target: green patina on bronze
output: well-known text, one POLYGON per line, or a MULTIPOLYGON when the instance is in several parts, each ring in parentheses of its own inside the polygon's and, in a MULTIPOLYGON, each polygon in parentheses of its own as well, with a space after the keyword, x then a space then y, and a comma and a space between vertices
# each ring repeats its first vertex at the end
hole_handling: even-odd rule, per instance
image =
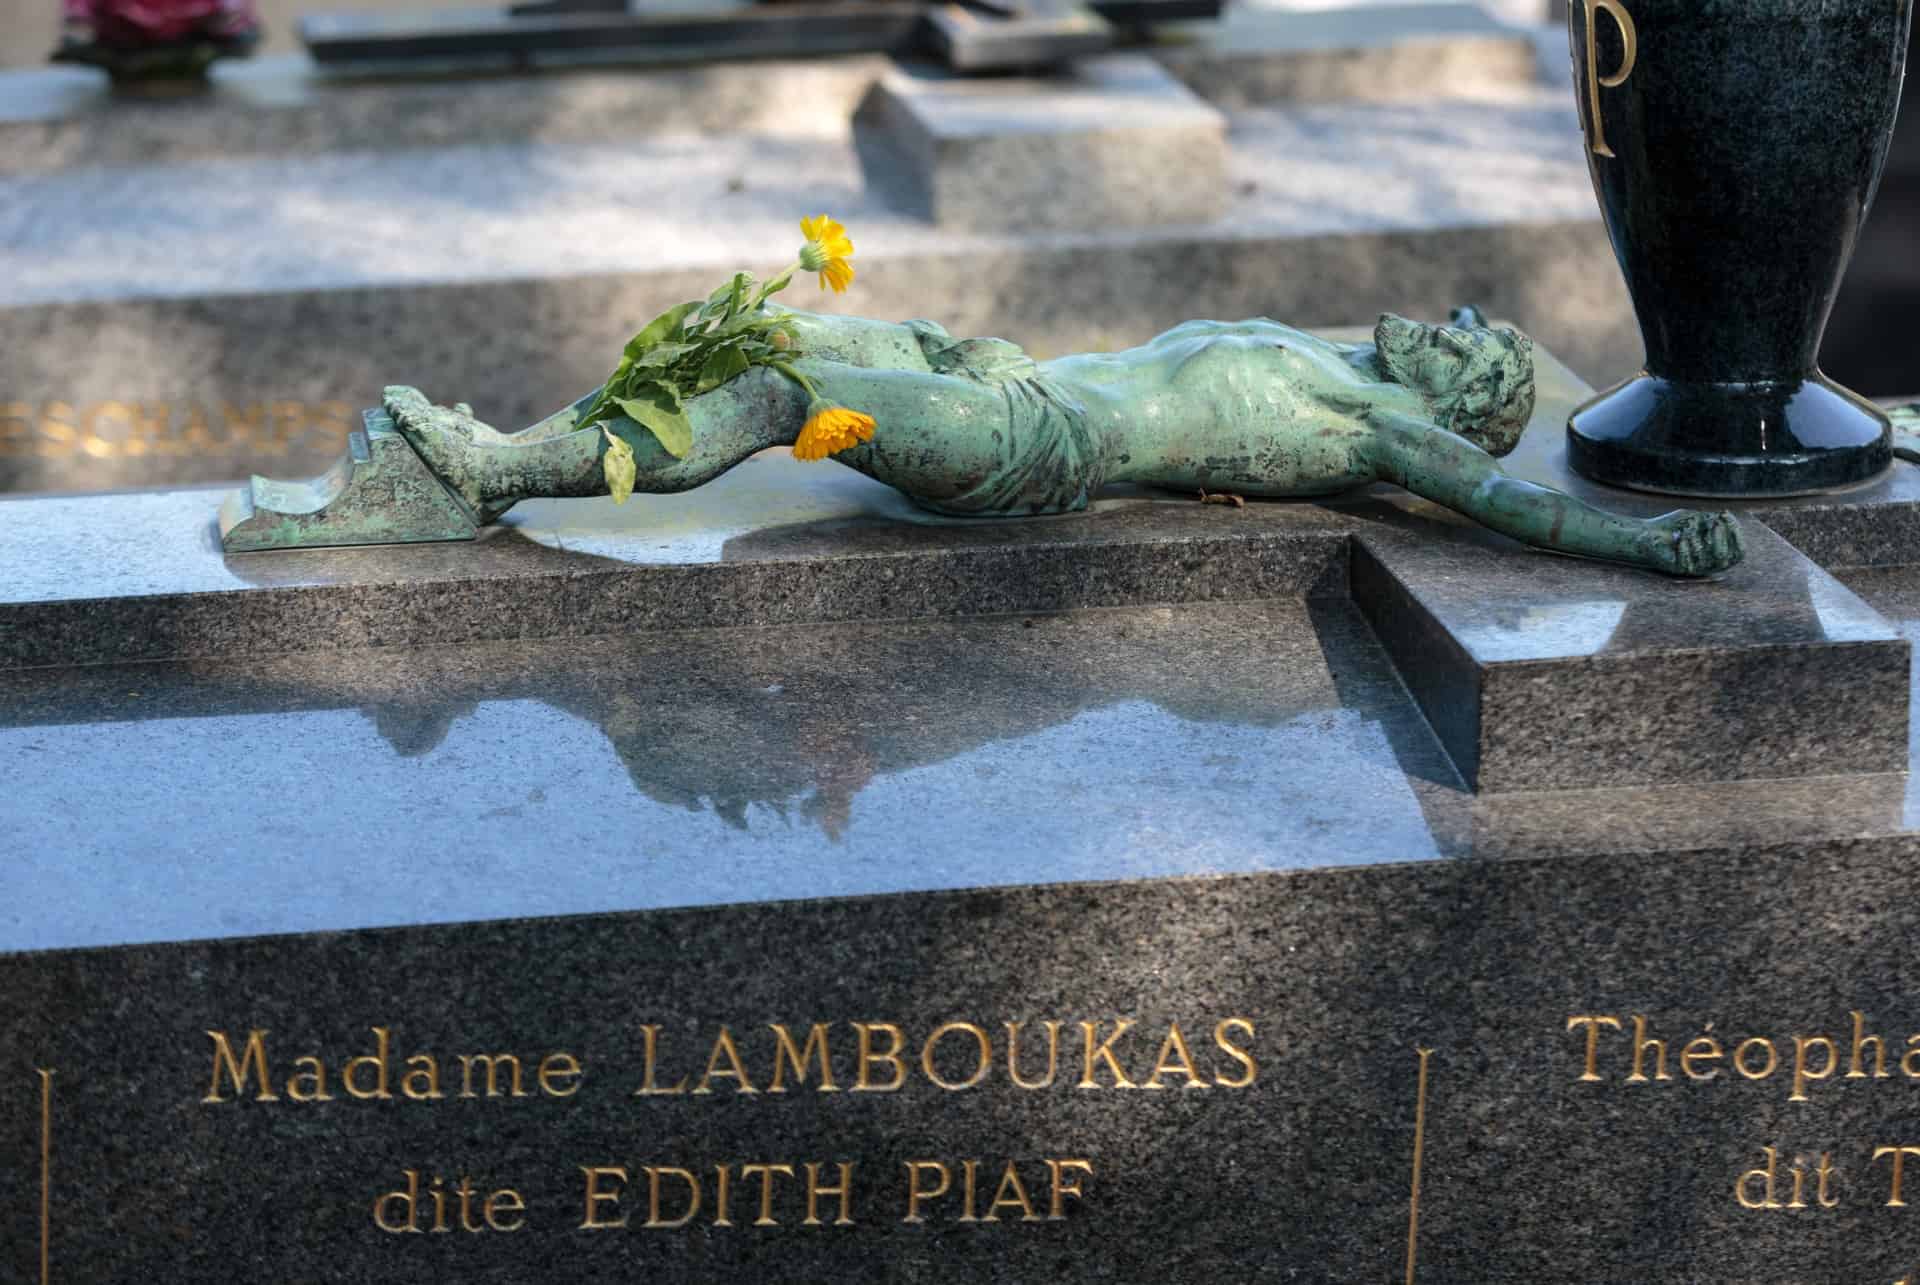
MULTIPOLYGON (((989 518, 1076 511, 1110 482, 1271 497, 1324 497, 1375 482, 1392 482, 1535 547, 1691 575, 1712 574, 1739 562, 1739 530, 1731 515, 1681 511, 1646 520, 1620 516, 1504 473, 1495 459, 1514 448, 1534 408, 1532 344, 1464 309, 1445 327, 1382 316, 1370 343, 1335 343, 1268 320, 1186 323, 1133 350, 1037 362, 1006 340, 955 338, 933 322, 890 323, 769 308, 786 316, 798 368, 823 398, 871 415, 879 426, 872 439, 833 457, 941 513, 989 518)), ((524 498, 608 495, 603 461, 611 432, 634 451, 636 492, 676 492, 698 487, 764 448, 796 442, 812 401, 794 379, 757 367, 685 403, 693 429, 692 450, 676 458, 649 431, 618 413, 596 427, 577 427, 598 391, 522 432, 505 435, 477 421, 465 407, 437 408, 413 388, 388 389, 385 410, 431 471, 480 523, 493 520, 524 498)), ((366 507, 351 484, 340 502, 366 507)))
POLYGON ((472 540, 481 524, 455 491, 442 484, 384 411, 368 412, 364 429, 350 434, 348 453, 323 475, 308 482, 286 482, 256 477, 246 489, 231 493, 221 508, 219 523, 224 548, 230 552, 368 544, 472 540))

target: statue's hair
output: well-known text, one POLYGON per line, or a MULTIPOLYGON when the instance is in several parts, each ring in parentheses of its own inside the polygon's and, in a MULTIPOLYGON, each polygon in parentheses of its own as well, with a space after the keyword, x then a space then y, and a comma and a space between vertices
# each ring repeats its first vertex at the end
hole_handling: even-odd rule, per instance
POLYGON ((1515 330, 1488 328, 1476 309, 1457 310, 1453 326, 1420 324, 1391 314, 1382 314, 1375 329, 1375 347, 1382 366, 1393 380, 1419 393, 1427 403, 1437 425, 1466 438, 1496 457, 1513 451, 1532 414, 1535 394, 1531 339, 1515 330))

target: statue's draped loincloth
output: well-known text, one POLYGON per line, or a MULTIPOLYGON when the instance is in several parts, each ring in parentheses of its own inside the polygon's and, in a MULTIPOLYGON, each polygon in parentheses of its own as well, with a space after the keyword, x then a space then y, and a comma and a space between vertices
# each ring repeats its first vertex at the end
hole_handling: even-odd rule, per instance
POLYGON ((998 390, 1005 402, 1006 422, 996 435, 999 457, 990 472, 975 486, 940 501, 916 500, 935 512, 967 516, 1050 514, 1083 510, 1105 481, 1106 457, 1090 433, 1086 408, 1061 382, 1048 378, 1018 346, 995 339, 955 341, 934 323, 911 322, 931 365, 937 372, 966 377, 998 390))

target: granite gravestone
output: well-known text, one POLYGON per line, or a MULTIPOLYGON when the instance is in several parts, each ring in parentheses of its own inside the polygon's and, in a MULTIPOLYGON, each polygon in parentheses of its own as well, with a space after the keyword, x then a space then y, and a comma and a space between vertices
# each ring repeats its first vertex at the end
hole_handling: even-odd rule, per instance
MULTIPOLYGON (((862 477, 769 454, 697 493, 627 506, 525 505, 480 544, 220 558, 208 491, 5 501, 0 544, 0 751, 23 765, 0 815, 0 1048, 0 1263, 22 1281, 478 1279, 1360 1279, 1458 1282, 1908 1279, 1920 1062, 1907 704, 1920 583, 1909 566, 1919 486, 1906 471, 1841 501, 1745 507, 1750 557, 1723 580, 1698 584, 1525 552, 1394 495, 1234 509, 1128 494, 1039 526, 932 522, 862 477)), ((1574 488, 1553 429, 1588 390, 1551 366, 1517 469, 1574 488)))

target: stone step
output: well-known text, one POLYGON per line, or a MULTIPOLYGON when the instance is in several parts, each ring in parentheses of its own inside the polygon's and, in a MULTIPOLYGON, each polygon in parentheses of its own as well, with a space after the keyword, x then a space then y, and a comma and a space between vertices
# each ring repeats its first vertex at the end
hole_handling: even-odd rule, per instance
MULTIPOLYGON (((1570 100, 1529 94, 1507 102, 1346 104, 1228 113, 1225 214, 1218 221, 1148 229, 952 234, 913 216, 911 196, 866 180, 852 140, 741 135, 610 144, 512 144, 209 160, 0 178, 0 491, 62 491, 187 484, 264 474, 317 474, 338 452, 363 403, 390 382, 413 383, 504 428, 532 422, 602 381, 627 337, 665 306, 706 293, 736 267, 773 272, 795 251, 798 215, 829 210, 853 231, 860 277, 847 297, 824 296, 806 279, 785 296, 794 303, 904 319, 934 312, 955 334, 1003 334, 1041 357, 1129 346, 1192 316, 1277 316, 1301 325, 1342 324, 1386 310, 1439 318, 1464 300, 1516 319, 1594 379, 1634 367, 1639 338, 1592 199, 1570 100)), ((1020 201, 1056 198, 1041 173, 1023 178, 1020 201)))

